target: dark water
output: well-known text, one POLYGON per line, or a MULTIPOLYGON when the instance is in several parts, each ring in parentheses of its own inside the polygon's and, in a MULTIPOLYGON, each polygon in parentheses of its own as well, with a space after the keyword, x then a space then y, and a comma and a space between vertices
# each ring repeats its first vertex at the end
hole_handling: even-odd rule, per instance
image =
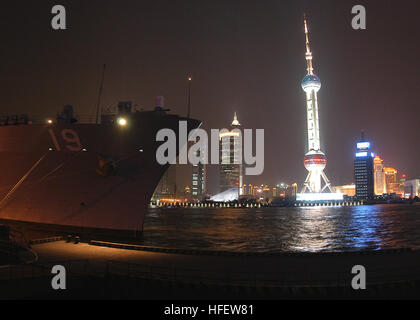
POLYGON ((377 205, 375 206, 340 207, 284 208, 238 209, 234 208, 178 209, 150 209, 146 218, 144 232, 144 245, 189 249, 266 252, 303 251, 319 252, 324 251, 376 250, 388 248, 420 247, 420 205, 377 205))

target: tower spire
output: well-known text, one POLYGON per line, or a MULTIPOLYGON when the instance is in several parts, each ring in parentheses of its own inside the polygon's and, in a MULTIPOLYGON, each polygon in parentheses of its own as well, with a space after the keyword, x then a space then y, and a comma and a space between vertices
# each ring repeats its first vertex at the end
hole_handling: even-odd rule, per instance
POLYGON ((232 126, 240 126, 240 124, 238 120, 237 114, 235 111, 234 115, 234 119, 232 123, 232 126))
POLYGON ((306 41, 306 51, 307 69, 308 75, 313 75, 312 54, 310 47, 309 36, 308 24, 307 21, 306 14, 304 14, 304 22, 306 41))

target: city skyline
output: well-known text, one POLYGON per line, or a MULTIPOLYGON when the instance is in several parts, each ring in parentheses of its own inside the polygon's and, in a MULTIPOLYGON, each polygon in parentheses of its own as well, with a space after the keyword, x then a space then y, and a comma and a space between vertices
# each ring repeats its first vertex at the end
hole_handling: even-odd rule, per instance
POLYGON ((0 14, 1 62, 0 145, 0 300, 134 300, 141 316, 191 318, 245 317, 268 318, 279 311, 281 300, 333 300, 418 299, 420 291, 420 196, 419 99, 420 43, 417 39, 420 0, 337 0, 239 0, 124 0, 61 0, 7 2, 0 14))
MULTIPOLYGON (((326 172, 334 186, 352 182, 353 147, 358 140, 360 130, 364 129, 384 158, 396 168, 411 178, 418 177, 417 161, 420 151, 413 148, 418 140, 416 119, 420 116, 417 105, 416 57, 419 52, 418 44, 412 40, 415 36, 415 2, 406 1, 397 6, 381 1, 368 1, 368 30, 356 31, 351 28, 351 0, 321 5, 306 1, 297 1, 284 6, 274 1, 267 1, 263 5, 244 0, 241 4, 219 2, 197 5, 192 2, 184 9, 168 1, 163 7, 153 3, 128 2, 126 7, 115 6, 109 2, 92 2, 87 4, 63 1, 69 12, 69 30, 55 33, 50 27, 50 4, 29 4, 23 9, 24 21, 19 23, 10 15, 2 17, 5 25, 1 32, 6 50, 4 58, 8 63, 1 84, 5 91, 1 113, 26 112, 32 115, 55 115, 65 104, 72 104, 78 114, 94 114, 103 63, 107 64, 102 103, 103 108, 130 100, 141 106, 152 108, 155 95, 164 95, 173 113, 187 115, 186 78, 193 76, 191 115, 204 121, 204 128, 222 127, 235 111, 247 128, 264 128, 266 132, 266 154, 265 173, 260 177, 249 178, 252 184, 304 181, 305 173, 299 160, 303 155, 305 116, 304 99, 301 94, 300 81, 302 75, 302 13, 310 14, 318 73, 328 89, 321 93, 322 105, 321 115, 325 147, 329 162, 326 172), (36 17, 45 16, 47 24, 36 17)), ((209 178, 208 190, 214 191, 220 182, 209 178)), ((183 168, 187 172, 183 175, 186 186, 190 178, 189 168, 183 168)), ((209 168, 209 177, 217 176, 218 168, 209 168)))

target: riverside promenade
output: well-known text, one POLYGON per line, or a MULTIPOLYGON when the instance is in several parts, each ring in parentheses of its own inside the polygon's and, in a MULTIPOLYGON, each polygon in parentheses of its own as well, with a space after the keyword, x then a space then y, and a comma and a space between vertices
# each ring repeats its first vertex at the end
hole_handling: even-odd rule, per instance
MULTIPOLYGON (((99 246, 83 243, 76 244, 61 241, 34 245, 33 249, 38 255, 38 264, 46 264, 57 261, 85 260, 89 262, 89 271, 101 275, 109 271, 109 263, 131 265, 131 270, 147 270, 152 274, 164 273, 164 271, 176 271, 178 280, 187 279, 194 280, 194 274, 200 280, 241 282, 251 284, 258 282, 262 285, 272 286, 283 285, 332 285, 337 284, 350 286, 350 282, 346 284, 345 281, 351 279, 354 275, 350 273, 354 265, 363 265, 366 269, 368 281, 374 283, 413 280, 420 280, 420 251, 415 250, 389 250, 369 252, 321 253, 291 253, 279 254, 237 253, 167 249, 146 247, 93 242, 99 246)), ((142 276, 147 276, 145 271, 142 276)))
POLYGON ((54 241, 45 243, 33 244, 32 249, 38 256, 37 264, 24 266, 27 270, 16 271, 15 278, 32 276, 38 272, 44 277, 45 288, 47 288, 52 278, 51 271, 52 266, 58 264, 64 265, 69 275, 81 277, 94 277, 97 282, 110 277, 120 277, 133 283, 133 279, 170 284, 175 287, 189 285, 201 292, 206 289, 216 286, 266 290, 288 290, 293 293, 295 289, 306 291, 318 288, 320 294, 326 290, 340 288, 347 291, 351 290, 351 280, 354 276, 351 272, 354 265, 363 265, 366 269, 368 289, 373 287, 377 291, 384 287, 393 288, 402 286, 416 290, 420 279, 420 251, 412 250, 389 250, 370 252, 324 253, 296 253, 272 254, 214 252, 167 249, 97 242, 76 244, 63 241, 54 241))

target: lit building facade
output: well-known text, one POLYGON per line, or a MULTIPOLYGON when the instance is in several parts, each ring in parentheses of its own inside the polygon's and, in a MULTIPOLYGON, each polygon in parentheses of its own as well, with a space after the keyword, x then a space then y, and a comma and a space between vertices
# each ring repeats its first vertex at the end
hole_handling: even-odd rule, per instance
POLYGON ((356 196, 360 199, 369 199, 373 198, 374 194, 374 159, 375 155, 370 151, 370 143, 365 141, 362 133, 362 139, 357 145, 357 152, 355 156, 354 163, 354 175, 356 190, 356 196))
POLYGON ((197 201, 201 201, 205 197, 206 191, 206 166, 203 162, 205 155, 200 155, 200 151, 197 151, 197 155, 201 160, 197 165, 193 165, 192 170, 192 182, 191 191, 192 199, 197 201))
POLYGON ((379 195, 378 196, 382 195, 386 193, 386 188, 385 175, 383 161, 377 154, 374 159, 374 185, 375 195, 379 195))
MULTIPOLYGON (((332 193, 329 180, 328 179, 324 172, 327 163, 327 159, 325 155, 321 150, 318 105, 317 93, 321 88, 321 82, 318 76, 315 75, 312 61, 313 57, 310 47, 308 27, 307 22, 305 17, 304 23, 306 40, 306 50, 307 74, 301 82, 302 88, 306 94, 307 124, 307 129, 308 149, 304 159, 305 168, 309 171, 303 187, 302 194, 299 198, 304 200, 305 196, 304 193, 311 193, 310 199, 316 199, 316 194, 320 194, 327 190, 332 193), (322 184, 324 181, 324 187, 322 184)), ((323 199, 328 196, 323 195, 320 199, 323 199)))
POLYGON ((332 187, 333 191, 336 193, 341 193, 349 197, 354 197, 356 194, 356 188, 355 184, 349 184, 351 185, 336 186, 332 187))
POLYGON ((242 188, 243 190, 243 196, 241 197, 248 199, 271 200, 275 198, 282 198, 295 199, 297 194, 298 188, 297 184, 288 185, 284 183, 282 183, 275 186, 271 186, 267 184, 263 184, 259 186, 255 186, 251 184, 244 184, 242 188))
POLYGON ((386 188, 386 193, 389 194, 395 193, 399 193, 400 187, 399 183, 397 180, 397 175, 398 171, 396 169, 388 167, 384 167, 385 178, 386 188))
POLYGON ((220 157, 221 161, 220 168, 220 192, 226 191, 236 187, 240 196, 243 192, 243 169, 242 160, 240 156, 242 152, 241 134, 240 127, 241 126, 235 113, 234 119, 231 125, 231 130, 226 132, 222 132, 219 137, 220 141, 220 157))
POLYGON ((253 190, 254 188, 252 184, 247 184, 249 185, 243 184, 242 190, 242 194, 246 196, 250 196, 254 195, 254 191, 253 190))
POLYGON ((419 197, 420 193, 420 179, 414 179, 412 180, 408 180, 404 182, 404 197, 406 198, 410 198, 412 199, 416 197, 419 197))
POLYGON ((399 184, 399 190, 398 194, 402 195, 400 196, 403 197, 404 197, 404 185, 407 179, 407 178, 406 174, 402 174, 400 177, 399 184))
POLYGON ((285 196, 287 198, 290 200, 296 200, 296 198, 298 191, 298 186, 295 182, 294 184, 290 185, 287 186, 285 196))
POLYGON ((176 182, 176 165, 170 165, 162 177, 152 197, 152 200, 159 200, 171 198, 175 198, 177 196, 176 191, 177 187, 176 182))
POLYGON ((273 194, 271 188, 267 185, 265 185, 262 189, 262 196, 264 200, 269 200, 273 198, 273 194))

